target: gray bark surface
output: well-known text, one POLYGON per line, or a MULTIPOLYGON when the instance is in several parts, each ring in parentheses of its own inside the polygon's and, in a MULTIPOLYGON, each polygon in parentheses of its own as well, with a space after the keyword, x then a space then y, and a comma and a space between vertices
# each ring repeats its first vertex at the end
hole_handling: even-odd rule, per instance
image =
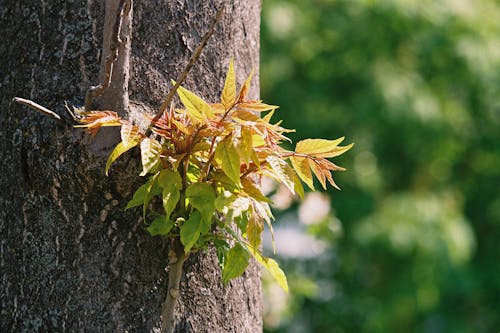
MULTIPOLYGON (((64 101, 81 107, 87 87, 98 84, 102 47, 104 1, 54 1, 0 0, 0 7, 0 121, 0 332, 144 332, 159 331, 161 310, 168 278, 168 246, 165 240, 147 235, 139 209, 123 211, 139 181, 140 166, 137 151, 119 159, 107 178, 104 174, 104 165, 110 149, 120 138, 117 132, 109 131, 102 142, 91 144, 81 131, 32 111, 10 101, 15 96, 30 98, 69 119, 64 107, 64 101)), ((131 117, 157 110, 169 88, 169 80, 177 77, 205 32, 221 1, 150 1, 134 2, 130 83, 131 117)), ((262 332, 260 270, 253 264, 241 278, 224 285, 220 281, 220 272, 214 250, 192 256, 186 262, 176 320, 176 332, 262 332)), ((253 67, 258 74, 260 0, 237 0, 228 2, 224 16, 184 85, 212 102, 218 98, 230 58, 234 56, 240 84, 253 67)), ((258 77, 256 77, 250 94, 258 97, 258 77)))

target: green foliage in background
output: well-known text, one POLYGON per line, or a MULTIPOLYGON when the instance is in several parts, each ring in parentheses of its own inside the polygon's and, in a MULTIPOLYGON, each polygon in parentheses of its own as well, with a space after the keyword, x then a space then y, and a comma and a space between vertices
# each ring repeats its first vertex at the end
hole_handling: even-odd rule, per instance
POLYGON ((261 86, 264 99, 273 99, 281 108, 285 126, 300 129, 298 136, 290 135, 294 141, 306 137, 330 137, 338 133, 349 133, 347 140, 357 144, 351 154, 340 159, 349 171, 338 178, 343 191, 330 194, 334 212, 323 222, 305 228, 327 243, 327 249, 314 258, 285 260, 286 270, 290 272, 291 296, 283 301, 281 314, 266 314, 266 332, 497 332, 500 328, 500 6, 496 1, 464 0, 308 1, 263 1, 261 86), (342 235, 331 230, 334 225, 342 226, 342 235))

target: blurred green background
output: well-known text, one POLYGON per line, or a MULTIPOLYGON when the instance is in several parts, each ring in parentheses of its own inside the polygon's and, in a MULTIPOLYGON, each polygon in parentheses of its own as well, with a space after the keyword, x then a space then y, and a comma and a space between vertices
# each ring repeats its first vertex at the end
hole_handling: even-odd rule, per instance
POLYGON ((330 190, 327 194, 308 194, 302 205, 279 189, 274 196, 276 203, 278 251, 276 256, 288 274, 292 292, 286 296, 272 283, 265 284, 266 299, 265 320, 266 332, 500 332, 500 3, 492 0, 355 0, 347 1, 307 0, 263 0, 262 20, 261 88, 263 100, 281 106, 275 117, 284 120, 284 127, 298 129, 290 137, 295 141, 304 138, 335 138, 346 135, 346 143, 355 142, 355 148, 334 161, 349 170, 333 175, 343 191, 330 190))

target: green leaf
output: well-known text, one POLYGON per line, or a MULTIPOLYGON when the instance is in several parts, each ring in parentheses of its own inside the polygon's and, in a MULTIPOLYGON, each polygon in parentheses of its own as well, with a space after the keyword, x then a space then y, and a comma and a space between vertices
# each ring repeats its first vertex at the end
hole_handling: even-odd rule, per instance
POLYGON ((113 162, 120 156, 127 151, 136 146, 137 146, 138 142, 139 141, 131 141, 127 144, 126 145, 123 141, 117 144, 117 145, 112 152, 109 157, 106 164, 105 171, 106 177, 108 174, 108 172, 113 162))
POLYGON ((140 149, 141 147, 141 157, 143 169, 142 173, 139 175, 144 176, 149 172, 154 171, 156 167, 160 165, 160 154, 162 147, 160 143, 154 139, 146 138, 141 141, 140 149))
MULTIPOLYGON (((191 119, 195 120, 196 122, 200 122, 208 118, 213 117, 213 112, 209 104, 192 92, 181 86, 179 86, 177 92, 181 101, 185 107, 187 112, 191 119)), ((175 85, 174 81, 171 82, 175 85)))
POLYGON ((232 105, 235 101, 236 95, 236 80, 234 66, 234 60, 233 57, 230 61, 223 90, 221 96, 221 102, 227 111, 232 105))
POLYGON ((222 273, 222 278, 224 283, 226 283, 230 280, 237 277, 241 276, 247 267, 249 263, 249 253, 238 243, 227 252, 224 267, 222 273))
POLYGON ((213 215, 215 211, 215 203, 216 195, 214 190, 209 184, 203 183, 194 183, 187 187, 186 192, 186 196, 189 200, 189 203, 200 212, 203 217, 207 221, 211 221, 213 215))
POLYGON ((154 219, 152 223, 148 226, 147 231, 152 235, 150 236, 160 235, 164 235, 168 234, 173 227, 175 222, 171 220, 167 217, 163 215, 161 215, 154 219))
POLYGON ((187 254, 192 248, 200 236, 200 230, 202 227, 202 218, 201 214, 197 211, 193 211, 190 215, 188 219, 181 225, 180 230, 180 236, 181 242, 184 246, 185 253, 187 254))
POLYGON ((236 184, 240 184, 240 159, 237 151, 233 144, 231 139, 229 138, 220 141, 215 151, 215 160, 222 169, 227 176, 236 184))
POLYGON ((158 179, 158 183, 161 188, 162 186, 162 196, 163 206, 168 219, 174 210, 180 198, 180 191, 182 187, 182 181, 181 177, 177 171, 173 171, 169 169, 162 169, 159 175, 158 179))

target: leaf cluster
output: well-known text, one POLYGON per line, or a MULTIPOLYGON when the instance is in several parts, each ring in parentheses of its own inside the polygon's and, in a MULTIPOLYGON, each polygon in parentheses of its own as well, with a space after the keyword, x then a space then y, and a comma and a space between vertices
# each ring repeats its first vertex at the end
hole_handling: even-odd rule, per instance
POLYGON ((92 111, 84 114, 80 124, 93 135, 103 126, 121 126, 121 141, 110 155, 106 165, 106 175, 115 160, 133 147, 141 147, 142 175, 148 180, 136 190, 126 209, 142 205, 144 218, 148 223, 147 229, 151 234, 179 238, 186 254, 204 248, 210 243, 216 246, 225 282, 243 274, 251 256, 269 271, 283 289, 288 290, 285 275, 274 260, 263 256, 259 251, 261 235, 266 223, 272 232, 270 201, 261 191, 259 187, 261 176, 270 177, 283 184, 292 192, 302 196, 304 191, 302 182, 314 190, 313 175, 318 179, 322 187, 326 189, 326 182, 337 188, 331 172, 345 170, 327 159, 342 154, 353 146, 338 146, 343 140, 308 139, 298 142, 293 152, 280 147, 282 143, 289 140, 284 134, 294 131, 281 127, 281 121, 274 123, 270 121, 278 106, 265 104, 260 100, 248 100, 247 96, 252 78, 251 73, 238 91, 233 61, 229 67, 219 103, 208 103, 192 92, 181 86, 177 92, 184 108, 172 107, 151 124, 152 135, 148 137, 138 126, 110 111, 92 111), (150 209, 151 200, 156 197, 162 202, 163 209, 156 211, 150 209))

